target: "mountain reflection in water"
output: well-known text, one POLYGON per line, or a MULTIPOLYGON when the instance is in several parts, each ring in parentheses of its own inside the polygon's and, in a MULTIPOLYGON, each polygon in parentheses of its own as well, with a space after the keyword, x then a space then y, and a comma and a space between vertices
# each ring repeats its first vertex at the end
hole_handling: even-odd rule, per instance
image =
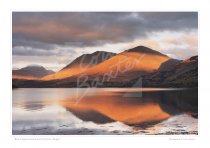
POLYGON ((137 92, 128 92, 124 91, 120 92, 111 92, 107 91, 101 92, 97 92, 96 94, 82 97, 80 101, 78 98, 62 100, 60 103, 69 111, 81 119, 85 121, 92 121, 96 123, 105 123, 117 121, 130 125, 148 125, 151 123, 155 123, 160 122, 167 119, 171 116, 183 113, 187 113, 197 118, 197 96, 196 91, 190 90, 181 91, 177 91, 173 90, 174 91, 155 91, 149 92, 151 91, 142 92, 142 94, 136 95, 137 92))
MULTIPOLYGON (((20 128, 20 126, 30 126, 31 121, 39 123, 43 121, 43 119, 47 119, 49 112, 54 118, 59 117, 56 121, 61 119, 61 114, 54 108, 48 109, 49 107, 56 106, 65 110, 79 119, 85 122, 92 122, 98 125, 104 125, 110 123, 120 122, 131 127, 138 127, 142 129, 149 128, 174 116, 184 114, 188 115, 196 119, 198 116, 198 93, 197 89, 158 89, 146 88, 144 89, 136 88, 84 88, 74 89, 70 88, 71 89, 21 89, 13 90, 13 134, 16 127, 20 128), (40 115, 36 117, 35 114, 39 114, 40 115), (30 115, 26 116, 28 112, 30 115), (31 115, 35 115, 32 118, 31 115)), ((67 116, 62 116, 62 119, 69 120, 67 116)), ((45 121, 45 123, 50 123, 50 121, 45 121)))

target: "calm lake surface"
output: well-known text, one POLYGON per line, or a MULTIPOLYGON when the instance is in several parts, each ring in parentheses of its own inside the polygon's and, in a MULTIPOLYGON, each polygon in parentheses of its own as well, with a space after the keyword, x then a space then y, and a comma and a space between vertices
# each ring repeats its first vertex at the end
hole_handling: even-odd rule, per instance
POLYGON ((12 133, 15 135, 78 135, 86 134, 84 135, 101 134, 99 135, 109 134, 113 135, 118 134, 167 134, 198 134, 198 89, 172 89, 150 88, 48 88, 21 88, 19 89, 13 89, 12 108, 12 133))

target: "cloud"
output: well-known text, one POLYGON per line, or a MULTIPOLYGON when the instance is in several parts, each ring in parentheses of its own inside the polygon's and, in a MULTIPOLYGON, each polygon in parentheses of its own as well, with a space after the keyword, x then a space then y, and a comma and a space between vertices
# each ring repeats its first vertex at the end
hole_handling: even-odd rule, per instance
POLYGON ((53 49, 57 47, 57 45, 52 43, 51 44, 47 43, 44 43, 39 41, 33 40, 22 38, 22 37, 15 34, 13 34, 13 40, 12 47, 18 47, 20 46, 31 47, 39 49, 44 49, 49 50, 53 49))
POLYGON ((151 48, 169 56, 173 58, 180 59, 186 59, 190 57, 198 54, 198 40, 197 31, 193 30, 193 31, 186 33, 188 34, 181 32, 160 32, 153 34, 148 38, 142 39, 138 39, 131 43, 129 48, 131 48, 139 45, 143 45, 151 48))
POLYGON ((150 33, 164 30, 179 31, 186 31, 197 28, 198 23, 197 18, 198 16, 196 12, 135 12, 131 13, 123 12, 67 12, 13 12, 13 33, 14 47, 17 43, 17 39, 22 46, 26 45, 35 46, 30 40, 37 42, 41 42, 47 44, 55 44, 72 46, 77 47, 82 47, 103 45, 109 43, 117 43, 131 41, 137 38, 142 37, 147 37, 150 33), (25 40, 29 41, 29 43, 25 44, 25 40))
POLYGON ((48 56, 55 55, 56 53, 56 51, 55 50, 51 51, 53 50, 49 51, 40 49, 35 49, 30 47, 20 46, 16 46, 18 47, 14 47, 13 50, 13 55, 28 56, 48 56))

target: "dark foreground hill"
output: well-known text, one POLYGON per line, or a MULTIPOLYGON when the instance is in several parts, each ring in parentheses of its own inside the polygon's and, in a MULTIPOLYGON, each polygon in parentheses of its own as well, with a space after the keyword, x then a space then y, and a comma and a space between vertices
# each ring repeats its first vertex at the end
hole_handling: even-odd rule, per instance
POLYGON ((194 56, 184 61, 173 60, 169 60, 163 63, 158 70, 150 74, 138 78, 133 80, 126 85, 131 86, 135 83, 133 82, 135 82, 140 79, 143 87, 198 87, 198 56, 194 56))

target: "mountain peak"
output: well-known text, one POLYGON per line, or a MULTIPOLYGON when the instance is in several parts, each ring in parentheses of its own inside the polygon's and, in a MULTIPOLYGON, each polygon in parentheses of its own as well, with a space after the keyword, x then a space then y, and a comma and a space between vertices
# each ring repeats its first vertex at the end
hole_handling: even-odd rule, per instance
POLYGON ((84 54, 80 56, 73 61, 61 70, 70 68, 76 66, 77 66, 81 64, 88 64, 89 66, 93 66, 102 62, 110 58, 115 55, 116 55, 115 53, 103 51, 96 51, 90 54, 84 54))
POLYGON ((115 54, 115 53, 104 51, 96 51, 91 54, 89 55, 102 54, 115 54))
POLYGON ((135 52, 149 54, 158 55, 165 56, 167 56, 157 51, 147 47, 143 46, 138 46, 124 51, 125 52, 135 52))

